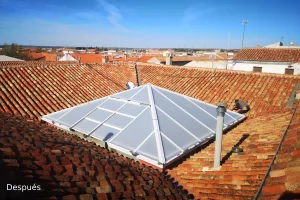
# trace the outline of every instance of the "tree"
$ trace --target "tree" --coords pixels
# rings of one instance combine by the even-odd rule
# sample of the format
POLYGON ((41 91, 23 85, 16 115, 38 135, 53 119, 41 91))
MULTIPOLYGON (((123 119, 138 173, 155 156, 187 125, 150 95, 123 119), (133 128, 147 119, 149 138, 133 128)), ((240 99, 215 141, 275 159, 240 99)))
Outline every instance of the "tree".
POLYGON ((0 52, 1 55, 4 55, 20 59, 25 60, 29 60, 29 56, 27 52, 24 51, 23 47, 22 47, 15 43, 13 43, 10 45, 9 45, 5 43, 3 46, 1 51, 0 52))
POLYGON ((36 53, 42 53, 43 51, 43 49, 41 48, 37 48, 36 53))

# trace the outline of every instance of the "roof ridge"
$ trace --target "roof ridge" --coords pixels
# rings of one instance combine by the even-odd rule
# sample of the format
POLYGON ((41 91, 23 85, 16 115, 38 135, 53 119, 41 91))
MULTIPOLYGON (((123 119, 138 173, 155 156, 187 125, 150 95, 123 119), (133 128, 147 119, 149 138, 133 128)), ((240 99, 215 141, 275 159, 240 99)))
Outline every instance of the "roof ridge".
POLYGON ((152 91, 153 87, 149 82, 146 86, 148 91, 148 95, 150 104, 150 106, 152 117, 154 131, 154 135, 155 135, 157 149, 159 161, 160 163, 164 164, 166 160, 163 149, 162 138, 160 127, 158 121, 158 116, 156 111, 155 102, 152 91))

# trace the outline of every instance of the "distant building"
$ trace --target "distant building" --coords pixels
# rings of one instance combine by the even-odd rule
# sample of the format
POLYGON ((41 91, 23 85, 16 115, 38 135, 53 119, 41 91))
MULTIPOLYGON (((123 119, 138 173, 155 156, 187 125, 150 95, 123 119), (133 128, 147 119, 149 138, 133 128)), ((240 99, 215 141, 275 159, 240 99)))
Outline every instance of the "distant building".
POLYGON ((216 53, 210 52, 208 53, 198 54, 198 56, 196 56, 192 59, 194 60, 190 62, 183 66, 190 67, 211 68, 220 69, 227 69, 229 63, 233 56, 233 53, 227 53, 229 54, 223 53, 216 53))
POLYGON ((30 53, 29 56, 31 60, 40 61, 57 61, 57 56, 56 54, 42 53, 30 53))
POLYGON ((292 49, 296 48, 300 48, 300 46, 296 46, 293 42, 290 42, 289 46, 283 46, 283 43, 281 42, 277 42, 272 44, 270 44, 262 47, 265 48, 294 48, 292 49))
POLYGON ((74 58, 69 54, 66 54, 61 58, 60 57, 59 61, 78 61, 74 58))
POLYGON ((230 69, 237 70, 257 72, 261 72, 283 74, 291 74, 295 75, 300 74, 300 65, 299 67, 300 59, 300 48, 246 48, 239 51, 233 59, 229 66, 230 69))
POLYGON ((0 55, 0 61, 25 61, 23 60, 11 57, 4 55, 0 55))

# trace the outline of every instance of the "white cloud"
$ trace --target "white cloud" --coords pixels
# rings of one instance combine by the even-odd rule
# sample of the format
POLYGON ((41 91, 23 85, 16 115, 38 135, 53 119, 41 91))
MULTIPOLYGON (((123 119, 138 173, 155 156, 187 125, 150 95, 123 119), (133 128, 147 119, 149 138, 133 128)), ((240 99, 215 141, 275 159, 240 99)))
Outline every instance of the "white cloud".
POLYGON ((112 4, 111 4, 104 0, 98 0, 96 1, 100 4, 98 5, 103 8, 108 14, 108 21, 117 28, 122 30, 126 30, 126 29, 120 22, 123 18, 123 17, 120 11, 117 7, 112 4))
POLYGON ((192 5, 187 9, 184 12, 183 18, 182 19, 182 23, 184 24, 188 24, 198 19, 203 16, 213 13, 217 8, 218 7, 204 7, 203 5, 201 6, 198 4, 194 5, 192 5))

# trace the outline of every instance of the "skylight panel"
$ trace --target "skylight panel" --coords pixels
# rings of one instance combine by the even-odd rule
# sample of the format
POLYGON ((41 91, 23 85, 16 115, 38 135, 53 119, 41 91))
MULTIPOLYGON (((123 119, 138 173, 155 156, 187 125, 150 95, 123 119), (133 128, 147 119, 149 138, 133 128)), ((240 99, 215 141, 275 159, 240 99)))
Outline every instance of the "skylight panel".
MULTIPOLYGON (((111 147, 126 154, 133 155, 140 159, 162 168, 169 163, 175 158, 183 154, 193 147, 202 143, 214 135, 216 130, 216 106, 202 102, 197 100, 153 85, 148 84, 139 87, 127 90, 117 94, 84 104, 43 116, 42 119, 60 127, 68 130, 72 129, 105 142, 111 147)), ((245 116, 231 111, 227 111, 224 120, 225 128, 229 127, 244 118, 245 116)))

